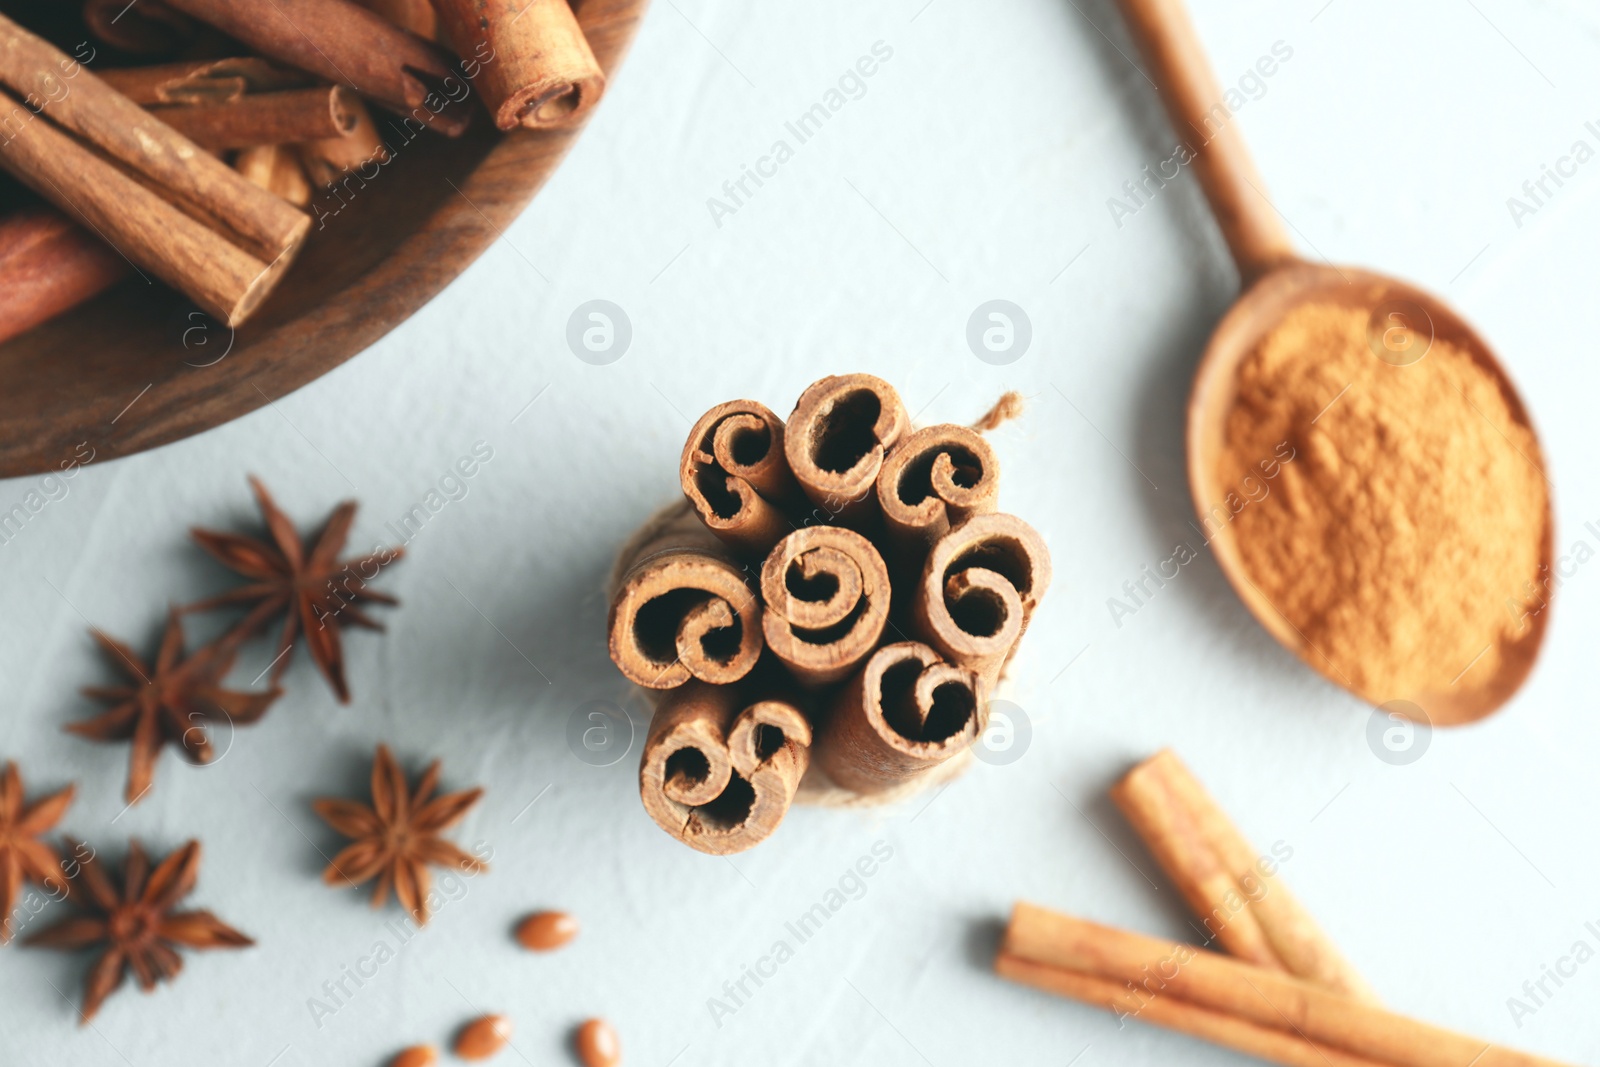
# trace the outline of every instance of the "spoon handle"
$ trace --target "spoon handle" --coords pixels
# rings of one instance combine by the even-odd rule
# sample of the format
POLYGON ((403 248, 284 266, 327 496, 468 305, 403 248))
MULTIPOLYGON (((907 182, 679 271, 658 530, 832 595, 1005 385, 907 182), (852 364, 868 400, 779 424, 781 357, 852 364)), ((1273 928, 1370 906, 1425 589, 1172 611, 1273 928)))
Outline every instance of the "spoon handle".
POLYGON ((1298 258, 1251 159, 1236 121, 1223 100, 1223 95, 1182 0, 1120 0, 1130 29, 1147 61, 1174 128, 1194 155, 1192 164, 1246 285, 1276 266, 1298 258))

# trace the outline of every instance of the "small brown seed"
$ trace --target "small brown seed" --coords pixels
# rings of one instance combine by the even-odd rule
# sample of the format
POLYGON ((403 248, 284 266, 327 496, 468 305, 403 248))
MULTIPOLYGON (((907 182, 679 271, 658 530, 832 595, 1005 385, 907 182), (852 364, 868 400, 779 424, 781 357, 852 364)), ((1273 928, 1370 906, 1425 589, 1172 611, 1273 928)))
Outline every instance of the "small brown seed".
POLYGON ((584 1067, 616 1067, 621 1061, 621 1052, 619 1040, 615 1031, 606 1021, 599 1019, 588 1019, 578 1029, 575 1039, 576 1052, 584 1067))
POLYGON ((568 944, 578 934, 578 924, 576 919, 568 913, 560 911, 540 911, 529 916, 517 927, 516 938, 526 948, 533 951, 550 951, 568 944))
POLYGON ((438 1057, 436 1049, 430 1045, 418 1045, 406 1049, 397 1054, 391 1062, 390 1067, 434 1067, 438 1057))
POLYGON ((503 1015, 485 1015, 467 1024, 458 1035, 454 1047, 455 1054, 464 1059, 473 1060, 486 1059, 498 1053, 509 1040, 512 1034, 512 1024, 509 1018, 503 1015))

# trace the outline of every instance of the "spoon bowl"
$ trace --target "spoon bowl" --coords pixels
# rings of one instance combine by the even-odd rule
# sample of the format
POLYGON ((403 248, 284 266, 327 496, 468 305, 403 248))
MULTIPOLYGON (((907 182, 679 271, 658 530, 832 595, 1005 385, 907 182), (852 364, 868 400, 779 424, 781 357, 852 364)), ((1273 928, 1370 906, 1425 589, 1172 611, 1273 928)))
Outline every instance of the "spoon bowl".
MULTIPOLYGON (((1527 458, 1544 475, 1544 464, 1528 414, 1508 376, 1482 338, 1447 303, 1412 285, 1370 271, 1308 262, 1297 254, 1249 156, 1180 0, 1121 0, 1130 27, 1152 69, 1151 74, 1179 136, 1192 136, 1193 167, 1239 269, 1244 291, 1215 328, 1198 365, 1187 408, 1186 447, 1187 474, 1195 507, 1204 526, 1230 490, 1217 482, 1228 417, 1235 406, 1239 367, 1290 313, 1307 304, 1330 304, 1366 310, 1375 351, 1390 344, 1390 325, 1406 326, 1407 347, 1421 338, 1422 352, 1392 347, 1398 362, 1420 359, 1434 340, 1442 340, 1463 351, 1497 382, 1513 420, 1528 428, 1535 444, 1527 458)), ((1329 680, 1374 705, 1437 725, 1465 724, 1492 714, 1516 692, 1530 673, 1546 632, 1548 609, 1534 613, 1524 633, 1502 646, 1495 670, 1468 672, 1454 683, 1388 704, 1397 694, 1360 691, 1320 654, 1248 577, 1230 522, 1207 537, 1222 570, 1242 602, 1274 638, 1329 680)), ((1548 569, 1553 558, 1553 525, 1547 495, 1540 563, 1548 569)))

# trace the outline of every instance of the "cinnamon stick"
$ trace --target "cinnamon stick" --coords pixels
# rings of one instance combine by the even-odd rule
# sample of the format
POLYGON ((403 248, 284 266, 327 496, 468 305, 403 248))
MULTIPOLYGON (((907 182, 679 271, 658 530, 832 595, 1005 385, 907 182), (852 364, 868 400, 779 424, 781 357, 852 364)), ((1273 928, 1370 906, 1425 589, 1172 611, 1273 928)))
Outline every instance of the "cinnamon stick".
MULTIPOLYGON (((311 226, 307 216, 244 181, 239 175, 104 83, 95 75, 47 42, 0 15, 0 82, 36 103, 42 115, 157 183, 164 192, 195 207, 229 227, 245 251, 266 263, 286 262, 296 251, 311 226)), ((46 124, 11 101, 7 107, 6 133, 20 124, 30 129, 46 124)), ((50 199, 50 189, 35 189, 50 199)), ((16 175, 31 184, 28 173, 16 175)))
POLYGON ((762 649, 761 604, 745 580, 744 571, 686 507, 646 532, 627 551, 609 613, 608 640, 611 657, 625 676, 645 688, 669 689, 693 679, 726 685, 744 678, 756 664, 762 649))
POLYGON ((234 169, 253 184, 292 204, 303 207, 310 203, 312 190, 298 156, 290 145, 264 145, 241 150, 234 159, 234 169))
POLYGON ((1035 608, 1050 584, 1052 572, 1049 552, 1038 533, 1020 519, 1002 512, 974 515, 939 539, 930 551, 918 585, 911 598, 913 630, 949 661, 981 674, 991 689, 1020 639, 1035 608))
POLYGON ((835 784, 861 794, 881 793, 925 774, 968 749, 987 726, 987 710, 981 678, 973 672, 942 661, 935 651, 922 643, 908 641, 887 645, 875 651, 839 694, 817 738, 813 759, 835 784))
POLYGON ((217 59, 185 61, 143 67, 115 68, 97 72, 105 83, 141 106, 189 104, 224 104, 234 102, 249 94, 305 87, 313 81, 306 73, 259 57, 229 57, 217 59))
POLYGON ((737 687, 690 682, 671 692, 656 711, 643 749, 640 771, 641 796, 645 809, 663 830, 699 851, 720 855, 746 850, 770 836, 787 812, 807 765, 812 728, 796 704, 778 698, 746 702, 737 687))
MULTIPOLYGON (((359 97, 346 97, 347 109, 354 121, 353 129, 341 136, 316 140, 296 146, 302 164, 312 184, 323 187, 335 185, 351 172, 390 161, 389 150, 382 140, 369 110, 359 97)), ((369 173, 365 177, 370 180, 373 174, 369 173)))
POLYGON ((335 85, 246 95, 226 103, 160 106, 149 109, 155 116, 203 148, 220 151, 264 145, 300 143, 348 136, 356 127, 357 117, 348 104, 355 98, 344 89, 335 85))
POLYGON ((762 556, 795 527, 785 512, 794 510, 800 495, 784 453, 784 423, 769 409, 756 401, 740 400, 716 405, 696 422, 687 439, 678 465, 682 490, 706 526, 735 552, 762 556))
POLYGON ((1169 748, 1138 765, 1111 789, 1111 796, 1210 933, 1230 954, 1260 966, 1290 973, 1350 997, 1376 1004, 1376 995, 1278 877, 1276 863, 1257 853, 1178 757, 1169 748))
POLYGON ((999 466, 991 448, 979 432, 959 425, 941 424, 918 430, 898 442, 889 452, 875 482, 877 499, 884 516, 886 533, 897 557, 916 561, 916 570, 932 544, 970 516, 995 510, 999 493, 999 466))
MULTIPOLYGON (((1348 1054, 1337 1048, 1190 1004, 1169 996, 1145 999, 1137 1017, 1139 1021, 1189 1035, 1286 1067, 1387 1067, 1378 1060, 1348 1054)), ((1125 984, 1026 960, 1003 951, 996 956, 995 967, 997 974, 1013 981, 1122 1015, 1119 1005, 1128 994, 1125 984)))
POLYGON ((909 418, 896 391, 884 380, 865 373, 826 377, 812 384, 801 396, 787 423, 784 445, 791 471, 808 498, 817 506, 808 523, 838 522, 855 529, 870 528, 878 521, 878 508, 873 488, 887 453, 909 429, 909 418))
POLYGON ((888 570, 873 544, 855 531, 836 527, 810 527, 790 533, 772 549, 761 569, 761 589, 764 606, 762 625, 766 645, 802 686, 813 688, 837 682, 852 672, 876 647, 889 618, 891 591, 888 570))
POLYGON ((160 0, 139 0, 138 4, 123 0, 85 0, 82 15, 87 28, 97 39, 112 47, 134 55, 173 54, 196 39, 198 28, 194 21, 175 11, 160 0))
POLYGON ((521 125, 540 130, 574 125, 587 115, 603 93, 605 77, 567 0, 435 0, 444 36, 461 56, 494 57, 482 70, 478 86, 499 130, 509 130, 521 125))
POLYGON ((452 58, 443 50, 349 0, 168 0, 171 6, 220 29, 261 54, 315 74, 324 81, 343 85, 391 110, 454 137, 468 125, 469 112, 463 103, 470 89, 452 69, 452 58))
POLYGON ((21 334, 100 293, 129 273, 129 264, 110 247, 53 210, 41 207, 26 209, 0 220, 0 343, 21 334))
POLYGON ((1107 1005, 1121 1019, 1140 1017, 1149 1004, 1167 998, 1395 1067, 1557 1067, 1554 1061, 1507 1049, 1357 1001, 1293 976, 1179 943, 1173 943, 1106 927, 1021 902, 1015 905, 1001 948, 1003 955, 1073 973, 1104 979, 1122 986, 1120 994, 1107 1005))
POLYGON ((426 40, 438 40, 438 17, 431 0, 355 0, 362 6, 400 27, 426 40))
MULTIPOLYGON (((286 254, 271 264, 258 259, 177 208, 43 120, 35 119, 10 129, 9 140, 0 141, 0 164, 135 263, 188 295, 205 311, 231 326, 243 322, 270 290, 292 258, 286 254)), ((20 103, 0 91, 0 113, 23 114, 20 103)), ((228 170, 229 175, 257 195, 269 197, 228 170)))

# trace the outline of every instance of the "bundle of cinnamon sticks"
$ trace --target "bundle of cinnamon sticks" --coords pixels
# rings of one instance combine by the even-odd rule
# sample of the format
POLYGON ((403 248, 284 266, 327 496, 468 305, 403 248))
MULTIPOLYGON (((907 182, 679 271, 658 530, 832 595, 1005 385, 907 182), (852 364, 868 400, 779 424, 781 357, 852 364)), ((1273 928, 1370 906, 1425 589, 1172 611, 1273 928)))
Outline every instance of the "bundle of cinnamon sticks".
POLYGON ((645 810, 669 833, 700 851, 722 854, 750 848, 772 833, 798 795, 834 803, 894 799, 951 772, 986 727, 989 698, 1051 579, 1049 552, 1036 530, 998 508, 999 468, 989 444, 972 428, 947 423, 914 431, 900 397, 888 383, 864 373, 824 378, 806 389, 786 422, 757 401, 717 404, 694 424, 679 460, 683 502, 660 513, 635 535, 619 556, 608 626, 611 657, 626 677, 659 699, 642 757, 640 788, 645 810))
POLYGON ((994 967, 1002 977, 1113 1012, 1120 1022, 1139 1021, 1171 1029, 1290 1067, 1561 1067, 1553 1061, 1501 1047, 1388 1011, 1278 878, 1278 858, 1256 852, 1174 754, 1167 750, 1135 767, 1110 793, 1204 926, 1206 943, 1218 943, 1229 955, 1102 926, 1024 902, 1015 904, 994 967))
POLYGON ((314 191, 358 176, 371 181, 394 152, 366 103, 375 104, 406 145, 424 129, 452 138, 466 130, 480 98, 499 129, 555 129, 578 123, 598 101, 605 79, 567 0, 143 0, 137 5, 86 0, 82 21, 98 41, 60 42, 68 52, 0 14, 0 165, 55 208, 0 220, 0 231, 21 237, 0 261, 0 341, 94 295, 128 272, 163 280, 229 326, 245 322, 275 287, 308 237, 314 191), (117 67, 116 52, 143 60, 165 55, 171 62, 117 67))

